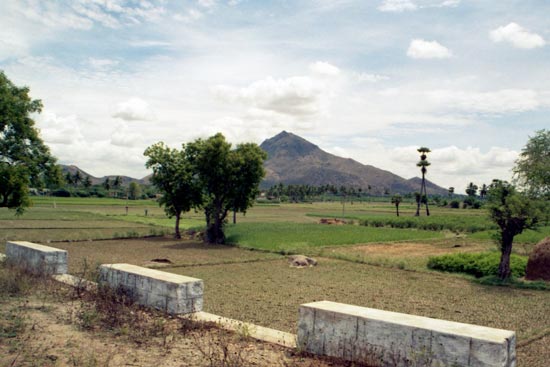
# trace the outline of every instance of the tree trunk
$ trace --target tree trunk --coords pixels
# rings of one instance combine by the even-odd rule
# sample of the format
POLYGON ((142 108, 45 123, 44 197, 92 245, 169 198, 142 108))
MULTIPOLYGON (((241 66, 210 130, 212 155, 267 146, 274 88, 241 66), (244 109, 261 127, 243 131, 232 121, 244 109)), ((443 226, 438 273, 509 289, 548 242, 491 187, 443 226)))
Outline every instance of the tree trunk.
POLYGON ((399 206, 400 205, 396 204, 396 216, 399 217, 399 206))
POLYGON ((426 190, 425 188, 426 205, 426 212, 427 216, 430 216, 430 214, 428 206, 428 200, 426 190))
POLYGON ((233 224, 236 224, 236 212, 237 214, 236 210, 233 210, 233 224))
POLYGON ((177 239, 181 239, 181 235, 179 225, 180 225, 180 221, 181 213, 179 210, 176 214, 175 232, 174 237, 177 239))
POLYGON ((499 277, 501 280, 505 280, 509 278, 511 274, 510 263, 510 256, 512 251, 513 237, 515 237, 511 234, 503 231, 501 239, 502 243, 501 244, 501 257, 498 272, 499 277))
POLYGON ((206 242, 213 244, 225 244, 225 235, 223 231, 223 225, 227 212, 222 215, 222 211, 221 207, 217 207, 213 209, 213 217, 209 218, 206 233, 206 242))

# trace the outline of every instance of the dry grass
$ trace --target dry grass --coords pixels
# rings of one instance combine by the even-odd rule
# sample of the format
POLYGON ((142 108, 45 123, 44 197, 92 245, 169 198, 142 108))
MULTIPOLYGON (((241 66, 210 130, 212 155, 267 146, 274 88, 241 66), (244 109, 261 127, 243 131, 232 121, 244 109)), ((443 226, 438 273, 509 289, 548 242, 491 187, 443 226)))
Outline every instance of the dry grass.
MULTIPOLYGON (((347 247, 342 247, 326 248, 321 252, 321 256, 352 261, 374 265, 380 265, 405 269, 421 271, 428 271, 427 264, 429 257, 446 254, 469 252, 467 253, 495 250, 496 246, 492 243, 480 241, 471 241, 461 237, 456 238, 440 239, 421 242, 377 243, 347 247)), ((522 252, 523 248, 518 246, 518 251, 522 252)))

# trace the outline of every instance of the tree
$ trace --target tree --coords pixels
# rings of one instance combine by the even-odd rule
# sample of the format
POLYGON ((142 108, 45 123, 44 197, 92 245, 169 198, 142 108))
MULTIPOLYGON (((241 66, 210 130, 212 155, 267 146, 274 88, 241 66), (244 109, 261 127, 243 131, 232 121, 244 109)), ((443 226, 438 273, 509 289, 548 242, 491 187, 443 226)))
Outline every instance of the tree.
POLYGON ((478 188, 479 187, 471 182, 470 182, 466 188, 465 191, 468 196, 473 198, 476 196, 478 188))
POLYGON ((485 198, 488 192, 488 188, 486 184, 482 184, 482 186, 479 193, 480 194, 480 198, 483 199, 485 198))
POLYGON ((103 186, 106 190, 110 190, 111 186, 110 180, 107 176, 102 184, 103 186))
MULTIPOLYGON (((421 153, 420 160, 417 164, 418 167, 421 167, 421 171, 422 175, 420 194, 421 198, 425 196, 427 198, 426 183, 425 176, 427 172, 427 167, 431 165, 427 160, 427 153, 431 152, 430 148, 424 147, 420 147, 417 151, 421 153)), ((423 200, 417 200, 417 210, 415 216, 420 216, 420 210, 421 204, 423 200)), ((428 216, 430 215, 429 211, 428 202, 426 199, 425 203, 426 207, 426 215, 428 216)))
POLYGON ((514 182, 520 187, 524 189, 530 196, 548 199, 550 199, 550 130, 544 129, 536 132, 535 136, 530 137, 526 145, 522 150, 513 170, 514 176, 514 182))
POLYGON ((91 177, 88 175, 87 174, 83 181, 83 184, 84 188, 89 189, 92 185, 91 177))
POLYGON ((191 166, 188 161, 184 150, 180 151, 168 147, 163 143, 158 143, 148 147, 143 154, 148 157, 146 164, 146 168, 152 168, 153 174, 150 181, 158 188, 162 196, 159 200, 159 205, 164 206, 165 213, 170 217, 176 216, 175 229, 175 238, 182 238, 179 227, 182 212, 188 212, 191 208, 200 206, 202 202, 201 193, 197 185, 197 181, 194 176, 191 166))
POLYGON ((128 189, 128 193, 129 199, 134 200, 136 200, 140 198, 141 194, 141 187, 137 182, 133 181, 129 183, 128 189))
POLYGON ((72 178, 72 182, 76 188, 78 185, 78 184, 82 182, 82 178, 81 174, 79 170, 76 170, 76 171, 72 178))
POLYGON ((71 185, 73 184, 73 177, 69 171, 67 171, 64 178, 66 184, 71 185))
POLYGON ((542 214, 538 204, 526 196, 516 191, 514 186, 505 181, 493 180, 493 183, 489 186, 488 195, 488 205, 490 217, 499 227, 497 237, 501 252, 501 256, 498 273, 500 279, 505 280, 509 278, 511 273, 510 266, 510 257, 515 236, 522 233, 524 229, 533 228, 537 223, 542 214))
POLYGON ((264 175, 263 162, 268 156, 258 145, 250 143, 237 145, 236 149, 231 150, 231 144, 227 142, 223 134, 219 133, 205 140, 198 139, 184 147, 187 158, 191 165, 193 174, 198 178, 199 186, 202 190, 203 206, 206 220, 206 242, 220 244, 225 243, 224 227, 229 209, 244 212, 251 206, 258 192, 258 186, 264 175))
POLYGON ((448 189, 449 197, 451 197, 452 199, 455 189, 454 187, 449 187, 448 189))
POLYGON ((391 203, 395 205, 396 209, 396 216, 400 217, 399 216, 399 206, 402 201, 402 198, 400 194, 394 194, 391 199, 391 203))
POLYGON ((32 100, 29 95, 29 87, 16 87, 0 70, 0 206, 15 209, 17 214, 22 214, 24 209, 31 204, 28 195, 30 186, 37 188, 60 183, 62 179, 60 170, 55 158, 51 154, 48 148, 41 139, 30 114, 41 112, 42 104, 40 100, 32 100))

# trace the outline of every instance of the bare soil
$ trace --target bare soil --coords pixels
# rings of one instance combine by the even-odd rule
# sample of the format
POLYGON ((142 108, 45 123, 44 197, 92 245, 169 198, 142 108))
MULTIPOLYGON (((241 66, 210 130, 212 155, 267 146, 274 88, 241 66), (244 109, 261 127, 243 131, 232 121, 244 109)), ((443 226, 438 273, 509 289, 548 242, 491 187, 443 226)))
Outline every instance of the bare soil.
POLYGON ((339 366, 347 365, 334 360, 317 358, 310 356, 301 356, 288 349, 267 343, 262 343, 248 338, 211 327, 183 332, 176 330, 170 330, 163 336, 144 339, 105 330, 84 330, 77 325, 74 315, 76 305, 72 302, 60 302, 51 298, 44 300, 43 296, 32 295, 24 298, 8 299, 0 303, 0 325, 13 321, 13 315, 23 320, 24 326, 15 336, 7 336, 0 333, 0 366, 113 366, 164 366, 168 367, 195 366, 290 366, 310 367, 339 366))

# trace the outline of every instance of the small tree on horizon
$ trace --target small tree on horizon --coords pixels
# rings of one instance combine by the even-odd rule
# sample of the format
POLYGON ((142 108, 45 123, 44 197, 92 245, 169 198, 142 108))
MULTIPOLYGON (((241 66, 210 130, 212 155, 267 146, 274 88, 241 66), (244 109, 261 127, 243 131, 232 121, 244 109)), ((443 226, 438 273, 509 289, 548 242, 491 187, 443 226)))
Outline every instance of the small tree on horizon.
MULTIPOLYGON (((427 171, 427 167, 431 165, 427 160, 427 153, 431 152, 430 148, 425 147, 421 147, 417 150, 421 155, 421 159, 417 164, 418 167, 421 167, 422 178, 421 182, 420 197, 421 199, 424 195, 427 200, 426 182, 425 178, 427 171)), ((417 208, 415 216, 420 216, 420 208, 423 200, 417 200, 417 208)), ((430 214, 428 204, 428 200, 425 201, 426 209, 426 215, 429 216, 430 214)))
POLYGON ((399 206, 402 201, 402 196, 399 194, 394 194, 391 199, 391 203, 395 205, 396 209, 396 216, 399 217, 399 206))

